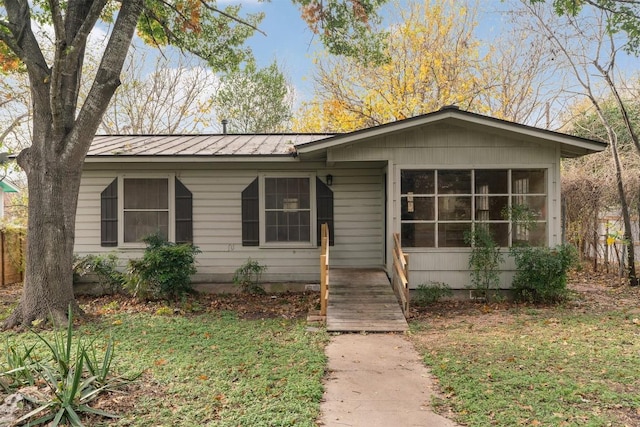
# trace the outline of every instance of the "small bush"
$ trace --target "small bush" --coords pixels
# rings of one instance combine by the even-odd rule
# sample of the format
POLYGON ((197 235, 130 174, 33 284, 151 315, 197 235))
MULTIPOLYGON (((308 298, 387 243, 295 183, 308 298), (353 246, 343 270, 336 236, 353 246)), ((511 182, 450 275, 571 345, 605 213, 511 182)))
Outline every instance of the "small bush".
POLYGON ((125 279, 124 274, 117 270, 118 259, 116 254, 111 253, 106 255, 88 255, 74 259, 73 270, 74 283, 76 283, 84 276, 88 274, 94 274, 98 280, 98 284, 102 287, 103 292, 108 293, 116 293, 122 290, 125 279))
POLYGON ((129 266, 124 286, 134 296, 145 299, 156 298, 178 299, 188 293, 192 293, 191 276, 196 272, 195 263, 195 256, 200 252, 198 248, 189 244, 177 244, 167 241, 159 235, 151 235, 143 240, 147 245, 142 259, 129 261, 129 266))
POLYGON ((428 282, 430 283, 418 285, 415 295, 412 299, 412 303, 418 306, 423 306, 435 303, 444 297, 448 297, 453 295, 453 292, 447 284, 439 282, 428 282))
POLYGON ((575 248, 569 245, 562 245, 553 249, 545 247, 524 247, 512 248, 511 253, 515 260, 516 266, 516 272, 513 282, 513 289, 516 300, 542 303, 557 302, 567 298, 567 274, 569 269, 576 264, 577 256, 575 248))
POLYGON ((469 266, 471 270, 471 288, 476 290, 483 298, 487 299, 491 297, 496 298, 499 292, 500 284, 500 264, 504 261, 500 248, 493 238, 488 228, 485 224, 476 224, 473 231, 465 236, 465 241, 473 247, 469 259, 469 266))
POLYGON ((261 264, 257 261, 250 258, 236 270, 232 279, 234 284, 241 286, 243 292, 252 293, 265 293, 264 289, 259 282, 262 275, 267 268, 267 266, 261 264))

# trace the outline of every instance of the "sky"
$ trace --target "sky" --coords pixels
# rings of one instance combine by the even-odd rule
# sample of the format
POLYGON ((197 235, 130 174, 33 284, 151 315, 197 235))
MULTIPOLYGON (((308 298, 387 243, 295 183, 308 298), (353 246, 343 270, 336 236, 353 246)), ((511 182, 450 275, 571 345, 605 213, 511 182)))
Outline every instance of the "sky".
MULTIPOLYGON (((266 16, 259 27, 266 35, 257 33, 250 40, 248 44, 252 49, 259 66, 267 66, 277 59, 280 67, 290 79, 296 90, 296 97, 298 102, 312 97, 313 87, 312 79, 314 68, 313 59, 314 55, 324 50, 318 38, 314 35, 303 20, 298 6, 293 4, 290 0, 272 0, 268 2, 261 2, 257 0, 218 0, 219 6, 241 3, 245 12, 264 12, 266 16)), ((502 16, 498 10, 506 8, 503 0, 482 0, 480 4, 480 11, 478 31, 478 36, 489 40, 499 31, 502 24, 502 16)), ((388 21, 393 12, 394 7, 394 0, 390 0, 380 11, 383 20, 388 21)))

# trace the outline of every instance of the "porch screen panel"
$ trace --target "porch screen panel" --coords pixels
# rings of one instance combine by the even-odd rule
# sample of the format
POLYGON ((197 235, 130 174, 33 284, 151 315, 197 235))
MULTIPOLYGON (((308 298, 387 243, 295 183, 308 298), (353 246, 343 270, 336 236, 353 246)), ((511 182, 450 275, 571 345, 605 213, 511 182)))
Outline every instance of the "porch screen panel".
POLYGON ((495 242, 502 247, 509 247, 509 222, 508 217, 509 195, 509 171, 505 169, 489 169, 487 170, 474 170, 474 222, 482 224, 487 227, 495 242))
POLYGON ((401 237, 403 246, 410 247, 435 247, 435 240, 436 201, 435 194, 435 170, 401 170, 401 237))
POLYGON ((520 221, 516 218, 511 218, 514 222, 513 231, 513 245, 524 244, 536 246, 546 245, 547 241, 547 218, 546 175, 544 170, 535 169, 513 170, 512 173, 511 181, 512 189, 512 216, 522 216, 520 221))
POLYGON ((497 244, 502 247, 523 243, 538 245, 546 245, 547 223, 546 209, 547 203, 546 169, 479 169, 475 170, 401 170, 401 231, 402 245, 406 247, 469 247, 466 236, 477 226, 487 227, 497 244), (526 226, 512 212, 526 210, 531 219, 526 226))

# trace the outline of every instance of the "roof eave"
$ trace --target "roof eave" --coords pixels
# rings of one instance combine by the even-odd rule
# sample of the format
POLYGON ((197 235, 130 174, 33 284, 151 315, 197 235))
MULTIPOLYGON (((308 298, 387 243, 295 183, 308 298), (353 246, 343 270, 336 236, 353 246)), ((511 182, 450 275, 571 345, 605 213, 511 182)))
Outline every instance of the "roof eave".
POLYGON ((438 122, 445 122, 450 121, 483 126, 529 138, 541 139, 562 144, 562 157, 576 157, 587 154, 603 151, 607 145, 600 142, 542 129, 468 112, 452 108, 445 109, 417 117, 357 131, 347 134, 337 135, 328 139, 297 145, 296 149, 300 155, 326 150, 333 147, 379 136, 398 132, 418 126, 422 126, 438 122))
POLYGON ((217 163, 252 162, 285 162, 298 161, 297 158, 289 154, 285 155, 257 155, 252 155, 101 155, 87 156, 84 163, 164 163, 179 162, 187 160, 191 162, 200 163, 212 162, 217 163))

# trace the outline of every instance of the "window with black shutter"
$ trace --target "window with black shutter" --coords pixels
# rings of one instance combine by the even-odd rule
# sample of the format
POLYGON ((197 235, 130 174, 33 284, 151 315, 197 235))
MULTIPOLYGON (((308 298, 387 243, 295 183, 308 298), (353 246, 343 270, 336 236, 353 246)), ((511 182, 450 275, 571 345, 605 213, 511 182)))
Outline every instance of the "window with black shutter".
POLYGON ((242 246, 259 246, 260 242, 260 232, 259 219, 260 215, 259 190, 259 178, 257 178, 242 191, 242 246))
POLYGON ((118 244, 118 180, 114 178, 114 181, 102 191, 101 196, 101 246, 106 247, 116 247, 118 244))
POLYGON ((163 236, 168 237, 169 227, 168 221, 170 209, 175 209, 175 226, 174 235, 176 243, 193 243, 193 218, 192 193, 181 181, 175 178, 175 194, 173 207, 168 203, 169 187, 169 178, 122 178, 124 199, 122 207, 123 224, 119 224, 118 195, 118 179, 115 180, 101 192, 101 247, 118 247, 119 227, 123 228, 122 234, 125 243, 138 242, 146 236, 155 232, 160 232, 163 236))
POLYGON ((308 221, 304 219, 309 217, 309 208, 316 208, 317 245, 320 245, 321 224, 328 223, 330 231, 330 245, 334 246, 334 199, 333 192, 329 186, 316 177, 315 206, 309 204, 308 199, 310 192, 308 178, 302 177, 263 177, 266 187, 264 193, 264 208, 261 205, 259 186, 260 178, 256 178, 241 192, 242 208, 242 246, 259 246, 261 242, 261 227, 265 227, 265 243, 270 244, 278 243, 307 242, 312 240, 309 235, 311 228, 308 221), (260 224, 260 208, 265 210, 265 218, 266 224, 260 224))

